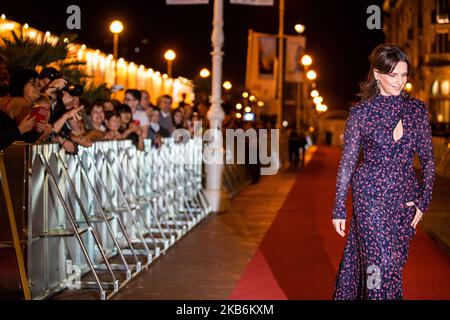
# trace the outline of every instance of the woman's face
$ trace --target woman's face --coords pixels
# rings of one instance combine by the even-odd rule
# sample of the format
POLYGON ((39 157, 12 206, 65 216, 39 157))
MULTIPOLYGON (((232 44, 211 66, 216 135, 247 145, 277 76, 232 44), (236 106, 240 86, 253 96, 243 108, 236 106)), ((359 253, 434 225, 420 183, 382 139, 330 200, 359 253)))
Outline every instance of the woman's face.
POLYGON ((183 118, 181 112, 176 112, 174 115, 174 121, 176 125, 177 123, 177 125, 182 123, 183 118))
POLYGON ((131 122, 132 118, 132 117, 131 113, 127 112, 121 112, 120 115, 120 117, 122 125, 126 126, 131 122))
POLYGON ((396 95, 400 94, 407 82, 407 77, 408 67, 406 62, 400 61, 391 73, 385 74, 380 73, 375 68, 374 77, 379 80, 379 85, 381 95, 396 95))
POLYGON ((92 121, 94 125, 99 126, 104 122, 105 116, 104 110, 102 106, 97 106, 97 105, 93 107, 90 114, 92 121))
POLYGON ((40 94, 39 88, 38 87, 38 83, 37 79, 32 79, 28 81, 24 87, 23 92, 23 96, 28 100, 32 102, 34 102, 39 98, 40 94))
POLYGON ((140 105, 145 108, 149 106, 150 103, 149 96, 147 93, 148 92, 142 91, 141 94, 141 98, 140 105))
POLYGON ((120 126, 120 117, 118 116, 113 116, 108 120, 106 120, 106 124, 108 129, 111 131, 116 132, 119 130, 120 126))
POLYGON ((74 97, 71 96, 67 91, 63 91, 63 95, 62 98, 63 104, 67 107, 65 108, 69 109, 73 107, 74 97))

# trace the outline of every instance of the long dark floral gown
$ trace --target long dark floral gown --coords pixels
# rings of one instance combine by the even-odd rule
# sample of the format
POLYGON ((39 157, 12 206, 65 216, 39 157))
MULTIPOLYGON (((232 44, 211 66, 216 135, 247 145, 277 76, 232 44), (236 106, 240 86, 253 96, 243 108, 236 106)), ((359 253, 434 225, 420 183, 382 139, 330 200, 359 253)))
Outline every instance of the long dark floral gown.
POLYGON ((348 189, 352 185, 353 212, 342 259, 339 266, 333 295, 333 299, 368 299, 372 300, 403 299, 402 273, 408 257, 409 243, 417 230, 410 226, 416 212, 416 205, 424 214, 430 205, 435 177, 434 159, 431 129, 427 107, 425 103, 403 92, 396 96, 384 96, 380 94, 373 98, 359 103, 351 107, 344 134, 344 146, 337 176, 335 201, 332 212, 332 219, 346 219, 345 203, 348 189), (413 170, 413 155, 418 154, 421 166, 422 178, 420 184, 413 170), (393 133, 400 120, 403 127, 403 136, 395 142, 393 133), (364 160, 357 165, 361 147, 363 148, 364 160), (413 201, 415 206, 405 206, 408 201, 413 201))

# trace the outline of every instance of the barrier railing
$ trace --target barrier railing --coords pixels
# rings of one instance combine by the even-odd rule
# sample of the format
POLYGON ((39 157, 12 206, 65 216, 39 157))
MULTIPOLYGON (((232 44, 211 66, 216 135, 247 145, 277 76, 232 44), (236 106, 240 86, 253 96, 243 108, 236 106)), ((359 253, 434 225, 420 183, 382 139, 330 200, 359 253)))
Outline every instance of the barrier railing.
MULTIPOLYGON (((211 212, 210 208, 202 189, 202 141, 195 138, 183 143, 176 143, 169 137, 159 149, 151 148, 151 141, 145 141, 145 151, 138 151, 130 141, 115 141, 99 142, 88 148, 80 148, 77 155, 67 155, 56 145, 36 145, 16 144, 5 150, 4 158, 10 181, 14 214, 18 222, 19 238, 25 252, 25 267, 32 299, 44 299, 61 290, 95 289, 100 299, 108 299, 117 292, 131 279, 144 269, 211 212), (25 164, 17 169, 19 163, 25 164)), ((10 283, 0 289, 4 291, 14 287, 14 279, 1 276, 0 283, 10 283)), ((6 227, 1 222, 0 231, 6 227)), ((0 240, 7 243, 4 235, 0 240)))

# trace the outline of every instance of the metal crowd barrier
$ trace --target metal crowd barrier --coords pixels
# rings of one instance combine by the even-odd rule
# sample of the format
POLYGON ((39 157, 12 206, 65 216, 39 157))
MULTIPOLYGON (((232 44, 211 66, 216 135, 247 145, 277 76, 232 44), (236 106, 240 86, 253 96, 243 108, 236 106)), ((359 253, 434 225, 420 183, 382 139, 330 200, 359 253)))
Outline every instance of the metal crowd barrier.
MULTIPOLYGON (((138 151, 130 141, 115 141, 99 142, 88 148, 80 147, 77 155, 68 155, 55 144, 39 145, 16 144, 5 150, 4 158, 11 188, 14 213, 18 224, 19 236, 24 252, 25 267, 32 299, 44 299, 64 289, 74 290, 95 289, 100 299, 108 299, 120 290, 124 285, 148 266, 212 211, 202 190, 202 139, 194 138, 185 143, 176 143, 169 137, 159 149, 152 148, 151 141, 145 141, 145 151, 138 151)), ((11 272, 0 272, 0 291, 17 289, 17 280, 5 276, 11 272)), ((3 235, 0 239, 5 244, 12 242, 3 235)), ((0 222, 0 231, 6 228, 3 218, 0 222)))
POLYGON ((246 187, 251 183, 251 178, 249 172, 244 164, 239 164, 233 163, 235 164, 225 164, 224 167, 222 185, 224 189, 228 194, 230 199, 234 197, 246 187))

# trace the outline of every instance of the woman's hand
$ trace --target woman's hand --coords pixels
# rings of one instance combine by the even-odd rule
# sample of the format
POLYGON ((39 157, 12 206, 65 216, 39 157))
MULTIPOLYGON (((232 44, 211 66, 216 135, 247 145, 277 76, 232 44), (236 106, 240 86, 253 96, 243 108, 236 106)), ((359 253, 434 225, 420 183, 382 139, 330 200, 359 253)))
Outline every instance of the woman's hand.
POLYGON ((77 121, 81 121, 82 119, 80 115, 79 116, 79 111, 80 111, 85 107, 83 106, 79 106, 81 107, 71 109, 71 110, 65 113, 65 116, 67 120, 75 119, 73 120, 77 121))
POLYGON ((35 124, 35 117, 31 117, 30 115, 27 115, 20 123, 18 127, 19 130, 21 135, 32 130, 34 128, 35 124))
POLYGON ((408 206, 415 206, 416 208, 416 213, 413 220, 411 224, 412 227, 416 228, 417 226, 417 225, 422 218, 423 214, 423 212, 416 206, 415 205, 413 201, 410 201, 405 204, 408 206))
POLYGON ((343 237, 345 236, 345 227, 346 219, 332 219, 332 222, 337 233, 343 237))

